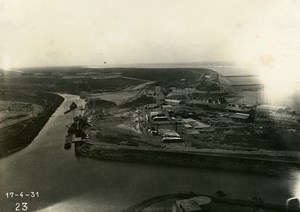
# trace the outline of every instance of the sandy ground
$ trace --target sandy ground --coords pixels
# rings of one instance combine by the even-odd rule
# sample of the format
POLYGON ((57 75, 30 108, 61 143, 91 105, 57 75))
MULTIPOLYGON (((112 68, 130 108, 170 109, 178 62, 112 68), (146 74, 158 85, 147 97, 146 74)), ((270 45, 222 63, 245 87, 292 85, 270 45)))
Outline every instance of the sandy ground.
POLYGON ((116 126, 119 128, 120 128, 135 132, 135 133, 139 134, 143 133, 139 130, 138 126, 133 126, 130 124, 120 124, 116 126))
POLYGON ((94 95, 92 95, 92 98, 98 98, 104 100, 113 102, 117 104, 118 106, 136 97, 140 92, 140 91, 123 91, 119 92, 112 92, 100 94, 94 95))
MULTIPOLYGON (((144 88, 149 85, 153 84, 155 82, 149 81, 146 82, 136 86, 129 87, 117 92, 108 92, 97 94, 92 94, 91 97, 94 98, 98 98, 104 100, 113 102, 117 104, 117 106, 119 106, 126 103, 134 100, 140 97, 144 94, 144 88)), ((136 79, 134 78, 128 78, 131 79, 136 79)))
POLYGON ((36 116, 43 111, 43 107, 39 105, 35 104, 21 102, 11 101, 2 101, 1 99, 0 104, 0 129, 6 127, 16 124, 22 121, 24 121, 36 116))

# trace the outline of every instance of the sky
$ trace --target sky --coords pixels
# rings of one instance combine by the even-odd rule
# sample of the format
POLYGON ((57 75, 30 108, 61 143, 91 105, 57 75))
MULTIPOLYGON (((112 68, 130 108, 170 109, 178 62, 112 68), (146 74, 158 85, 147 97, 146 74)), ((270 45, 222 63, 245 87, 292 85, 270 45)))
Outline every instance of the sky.
POLYGON ((81 66, 96 67, 129 66, 133 64, 140 64, 199 63, 211 61, 228 61, 237 66, 248 66, 252 68, 239 70, 237 74, 254 74, 258 75, 265 88, 265 95, 270 99, 278 100, 288 98, 298 99, 297 95, 300 91, 300 83, 294 84, 300 80, 300 1, 296 0, 62 0, 0 0, 0 69, 7 70, 14 70, 23 67, 58 66, 81 66))
POLYGON ((53 0, 49 1, 41 0, 0 0, 0 68, 5 69, 42 66, 96 66, 106 64, 110 65, 160 63, 181 63, 215 61, 233 61, 237 64, 251 63, 257 65, 265 74, 269 71, 274 72, 274 67, 292 67, 293 72, 300 67, 299 57, 300 53, 300 1, 270 0, 197 0, 73 0, 53 0))

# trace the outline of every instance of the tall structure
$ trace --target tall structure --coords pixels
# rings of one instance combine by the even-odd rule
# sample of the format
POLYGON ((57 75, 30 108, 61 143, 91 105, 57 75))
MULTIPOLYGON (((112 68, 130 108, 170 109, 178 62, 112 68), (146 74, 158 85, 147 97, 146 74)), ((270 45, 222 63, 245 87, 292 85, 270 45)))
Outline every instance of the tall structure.
POLYGON ((156 86, 155 89, 156 97, 155 95, 156 99, 156 104, 160 106, 161 108, 161 106, 164 102, 164 96, 162 92, 161 93, 161 88, 160 86, 156 86))

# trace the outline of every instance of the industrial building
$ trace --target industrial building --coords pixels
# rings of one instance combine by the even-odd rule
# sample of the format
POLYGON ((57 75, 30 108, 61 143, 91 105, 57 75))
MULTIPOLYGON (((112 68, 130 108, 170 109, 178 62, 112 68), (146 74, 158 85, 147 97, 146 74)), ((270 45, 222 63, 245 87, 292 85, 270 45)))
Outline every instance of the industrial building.
POLYGON ((176 131, 168 129, 161 129, 160 128, 159 133, 162 137, 161 142, 161 147, 168 147, 166 148, 175 147, 184 147, 185 145, 184 141, 181 137, 176 131))
POLYGON ((152 111, 148 114, 150 115, 146 115, 148 120, 148 121, 153 123, 158 124, 162 122, 168 122, 169 120, 168 116, 165 113, 157 111, 152 111))
POLYGON ((240 113, 236 113, 232 115, 231 118, 233 121, 244 122, 249 122, 253 121, 253 118, 251 118, 250 114, 240 113))
POLYGON ((178 106, 183 105, 186 103, 182 100, 172 99, 165 99, 165 104, 169 105, 178 106))
POLYGON ((175 203, 172 208, 172 212, 200 212, 211 211, 211 202, 212 202, 211 198, 204 196, 198 196, 190 199, 178 200, 175 203))
POLYGON ((291 109, 288 107, 272 105, 268 105, 265 104, 261 105, 256 106, 256 111, 258 115, 269 115, 269 113, 274 112, 280 112, 284 111, 287 112, 291 112, 291 109))
POLYGON ((269 115, 270 118, 275 121, 285 122, 296 123, 300 123, 300 115, 295 114, 291 113, 283 113, 275 112, 271 112, 269 115))

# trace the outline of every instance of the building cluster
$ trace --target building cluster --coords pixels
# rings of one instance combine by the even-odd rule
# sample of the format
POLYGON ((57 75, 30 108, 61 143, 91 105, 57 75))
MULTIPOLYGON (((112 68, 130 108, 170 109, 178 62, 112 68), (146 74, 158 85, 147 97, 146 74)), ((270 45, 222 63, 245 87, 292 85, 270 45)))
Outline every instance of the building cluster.
POLYGON ((142 119, 144 120, 145 127, 150 135, 159 135, 161 138, 161 147, 169 147, 173 145, 178 146, 185 146, 184 141, 181 137, 177 132, 177 128, 178 122, 174 116, 172 115, 171 110, 166 110, 159 106, 155 104, 151 104, 153 105, 146 105, 143 109, 143 115, 142 119))
POLYGON ((161 140, 161 147, 169 148, 170 147, 178 147, 182 148, 186 146, 185 140, 183 134, 188 135, 200 135, 203 133, 212 133, 216 131, 216 127, 234 131, 233 125, 242 126, 248 123, 259 123, 261 119, 272 121, 290 123, 300 123, 300 116, 289 108, 280 106, 266 105, 256 105, 238 104, 227 102, 226 98, 221 96, 217 98, 198 99, 194 99, 188 94, 194 90, 191 88, 183 89, 171 88, 171 94, 176 94, 175 96, 162 94, 162 89, 157 85, 154 90, 150 89, 145 92, 156 99, 156 103, 144 105, 138 117, 138 121, 143 123, 141 126, 146 130, 141 130, 151 136, 160 136, 161 140), (184 98, 178 98, 178 95, 184 95, 184 98))
POLYGON ((290 108, 289 107, 277 106, 271 105, 267 105, 263 104, 265 105, 260 105, 256 107, 256 112, 258 116, 264 116, 269 118, 277 122, 296 123, 300 124, 300 115, 298 114, 290 108))

